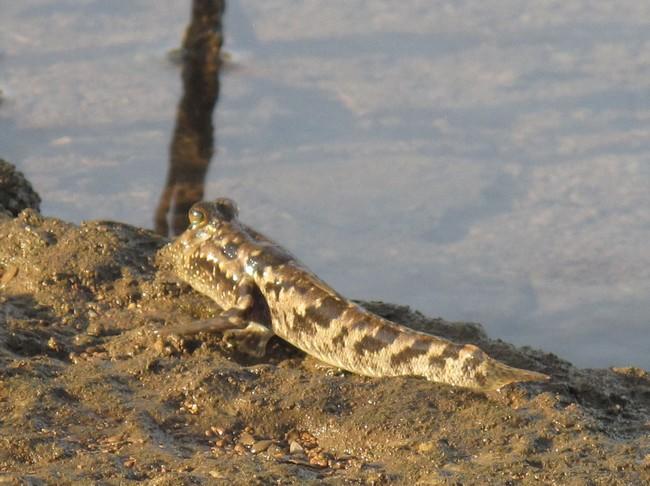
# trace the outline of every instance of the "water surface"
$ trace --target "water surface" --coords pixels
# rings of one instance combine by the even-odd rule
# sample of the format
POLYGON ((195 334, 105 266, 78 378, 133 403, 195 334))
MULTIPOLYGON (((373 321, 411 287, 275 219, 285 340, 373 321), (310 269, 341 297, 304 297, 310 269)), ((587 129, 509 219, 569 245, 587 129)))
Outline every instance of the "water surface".
MULTIPOLYGON (((550 350, 583 366, 634 365, 650 368, 650 244, 650 5, 633 1, 486 2, 395 2, 232 1, 227 4, 224 48, 232 58, 223 68, 215 117, 215 153, 207 179, 206 196, 228 195, 238 200, 242 219, 282 242, 327 281, 350 297, 406 303, 432 316, 483 322, 491 336, 550 350)), ((182 89, 180 67, 169 61, 168 52, 180 45, 190 12, 189 2, 133 2, 0 0, 0 156, 17 164, 44 197, 43 212, 68 220, 113 219, 150 227, 169 163, 169 148, 182 89)))

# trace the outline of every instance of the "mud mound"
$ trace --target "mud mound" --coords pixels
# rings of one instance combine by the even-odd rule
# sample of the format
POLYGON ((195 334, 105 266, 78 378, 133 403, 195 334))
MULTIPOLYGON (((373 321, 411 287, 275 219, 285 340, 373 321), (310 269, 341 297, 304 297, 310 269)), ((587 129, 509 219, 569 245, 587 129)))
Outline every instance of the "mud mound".
POLYGON ((208 317, 219 310, 213 303, 172 278, 161 251, 166 241, 147 231, 113 222, 93 222, 77 226, 42 216, 28 208, 17 217, 0 220, 0 479, 31 484, 70 483, 130 484, 145 480, 150 484, 558 484, 644 484, 650 481, 650 376, 641 369, 579 370, 554 355, 489 339, 479 325, 432 320, 403 307, 380 303, 364 304, 387 318, 459 341, 476 343, 490 354, 514 366, 540 370, 554 377, 548 384, 513 385, 489 396, 412 378, 370 379, 327 368, 275 337, 265 358, 255 361, 231 354, 216 336, 204 336, 172 346, 158 338, 158 331, 170 325, 208 317))

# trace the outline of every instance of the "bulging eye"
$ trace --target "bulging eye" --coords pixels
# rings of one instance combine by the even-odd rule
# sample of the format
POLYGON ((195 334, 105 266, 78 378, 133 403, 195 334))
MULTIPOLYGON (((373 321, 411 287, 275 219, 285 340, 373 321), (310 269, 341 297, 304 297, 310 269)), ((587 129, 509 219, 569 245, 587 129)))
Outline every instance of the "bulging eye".
POLYGON ((188 216, 190 224, 190 228, 193 229, 199 227, 207 221, 207 217, 204 211, 198 208, 192 208, 189 212, 188 216))

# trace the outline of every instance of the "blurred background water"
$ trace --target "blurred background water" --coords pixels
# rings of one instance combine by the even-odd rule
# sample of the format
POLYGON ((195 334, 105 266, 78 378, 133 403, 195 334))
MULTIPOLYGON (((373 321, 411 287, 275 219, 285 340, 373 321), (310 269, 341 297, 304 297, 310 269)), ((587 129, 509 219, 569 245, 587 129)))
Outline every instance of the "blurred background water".
MULTIPOLYGON (((225 40, 218 101, 214 118, 214 154, 205 185, 205 198, 227 195, 238 201, 242 219, 282 243, 325 280, 349 297, 405 303, 431 316, 482 322, 491 336, 552 351, 582 366, 636 365, 650 369, 650 4, 627 0, 501 1, 427 1, 228 0, 224 21, 225 40)), ((151 227, 170 161, 169 151, 183 89, 179 64, 170 61, 170 52, 180 46, 190 17, 190 1, 0 0, 0 156, 18 165, 43 197, 42 212, 68 220, 111 219, 151 227)))

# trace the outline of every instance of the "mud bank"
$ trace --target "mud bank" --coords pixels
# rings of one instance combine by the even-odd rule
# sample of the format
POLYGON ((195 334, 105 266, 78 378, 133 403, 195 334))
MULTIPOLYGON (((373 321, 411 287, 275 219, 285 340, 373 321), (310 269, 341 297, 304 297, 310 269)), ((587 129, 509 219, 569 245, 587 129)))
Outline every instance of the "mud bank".
MULTIPOLYGON (((0 482, 23 484, 129 484, 144 481, 155 485, 236 484, 643 484, 650 482, 650 374, 638 368, 578 369, 557 356, 488 338, 479 325, 430 319, 405 307, 379 303, 365 303, 371 310, 396 321, 462 342, 472 342, 510 365, 542 371, 552 376, 550 383, 510 386, 489 395, 438 385, 414 378, 370 379, 331 369, 274 337, 268 356, 255 362, 234 354, 215 336, 201 336, 172 347, 157 334, 167 326, 207 317, 219 311, 216 305, 173 278, 161 250, 167 241, 148 231, 115 222, 89 222, 78 226, 40 215, 35 209, 20 210, 16 205, 0 215, 0 482)), ((38 207, 34 197, 21 196, 25 206, 38 207)))

